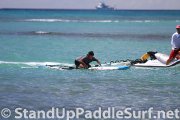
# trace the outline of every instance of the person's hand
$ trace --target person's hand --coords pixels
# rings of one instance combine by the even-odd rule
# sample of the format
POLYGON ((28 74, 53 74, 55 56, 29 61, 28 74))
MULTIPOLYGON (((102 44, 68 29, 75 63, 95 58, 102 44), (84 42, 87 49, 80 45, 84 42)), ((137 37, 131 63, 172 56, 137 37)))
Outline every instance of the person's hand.
POLYGON ((97 62, 99 65, 100 66, 101 66, 101 62, 98 60, 97 62))
POLYGON ((99 65, 95 65, 95 67, 99 67, 101 65, 97 64, 99 65))

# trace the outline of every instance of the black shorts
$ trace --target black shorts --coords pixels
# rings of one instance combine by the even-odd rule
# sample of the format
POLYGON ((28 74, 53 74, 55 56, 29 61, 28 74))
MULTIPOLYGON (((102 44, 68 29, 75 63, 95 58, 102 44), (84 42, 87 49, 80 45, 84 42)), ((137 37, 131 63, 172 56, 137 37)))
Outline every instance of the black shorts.
MULTIPOLYGON (((77 60, 74 61, 74 62, 76 66, 77 69, 81 63, 77 60)), ((89 64, 87 64, 88 68, 92 66, 89 64)))
POLYGON ((80 64, 81 63, 77 60, 74 61, 74 62, 76 66, 76 68, 78 68, 80 64))

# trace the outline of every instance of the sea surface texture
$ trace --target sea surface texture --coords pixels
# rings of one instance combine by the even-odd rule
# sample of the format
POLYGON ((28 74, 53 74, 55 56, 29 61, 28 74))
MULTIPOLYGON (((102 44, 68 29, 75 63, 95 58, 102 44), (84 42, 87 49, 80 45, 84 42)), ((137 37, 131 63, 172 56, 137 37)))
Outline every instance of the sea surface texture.
POLYGON ((107 108, 108 107, 115 107, 118 109, 123 109, 127 107, 137 110, 144 110, 153 107, 158 110, 172 110, 180 107, 180 65, 167 68, 141 68, 131 67, 127 70, 95 71, 97 70, 56 70, 45 67, 46 64, 52 64, 73 65, 76 57, 87 54, 87 52, 93 50, 97 58, 103 63, 115 60, 137 59, 143 54, 149 51, 157 51, 162 53, 169 54, 171 47, 170 41, 173 33, 176 32, 175 26, 180 23, 180 11, 125 11, 121 10, 117 11, 74 10, 0 10, 0 99, 0 109, 5 107, 12 109, 19 107, 37 110, 48 109, 52 107, 65 107, 69 109, 79 107, 93 110, 99 107, 107 108))

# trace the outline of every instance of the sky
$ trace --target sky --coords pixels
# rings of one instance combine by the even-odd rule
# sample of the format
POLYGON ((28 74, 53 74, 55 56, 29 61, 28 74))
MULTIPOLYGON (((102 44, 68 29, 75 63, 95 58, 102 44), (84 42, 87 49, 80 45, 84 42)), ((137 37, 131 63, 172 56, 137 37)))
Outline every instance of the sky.
POLYGON ((118 9, 156 9, 165 10, 163 9, 172 10, 180 10, 180 0, 0 0, 0 8, 37 8, 48 9, 46 8, 53 9, 92 9, 101 1, 102 1, 109 5, 118 9))

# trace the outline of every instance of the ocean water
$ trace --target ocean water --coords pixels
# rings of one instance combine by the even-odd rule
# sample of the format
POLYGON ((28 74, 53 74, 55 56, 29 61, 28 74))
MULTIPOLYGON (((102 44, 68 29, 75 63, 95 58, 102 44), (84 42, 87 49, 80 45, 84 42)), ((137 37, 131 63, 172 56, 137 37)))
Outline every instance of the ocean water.
POLYGON ((143 110, 152 107, 159 110, 168 110, 180 107, 180 65, 168 68, 138 68, 132 67, 128 70, 120 71, 116 70, 112 71, 66 70, 62 71, 49 69, 43 66, 46 64, 52 64, 57 63, 67 65, 72 65, 76 57, 84 55, 91 50, 95 51, 95 55, 102 63, 117 60, 136 59, 148 51, 157 51, 168 54, 171 49, 170 41, 172 35, 175 31, 175 26, 180 23, 180 11, 107 11, 81 10, 0 10, 0 99, 0 109, 5 107, 12 109, 19 107, 37 110, 42 109, 47 109, 51 107, 63 107, 70 108, 81 107, 93 110, 101 106, 105 108, 110 107, 123 108, 130 107, 137 110, 143 110))

